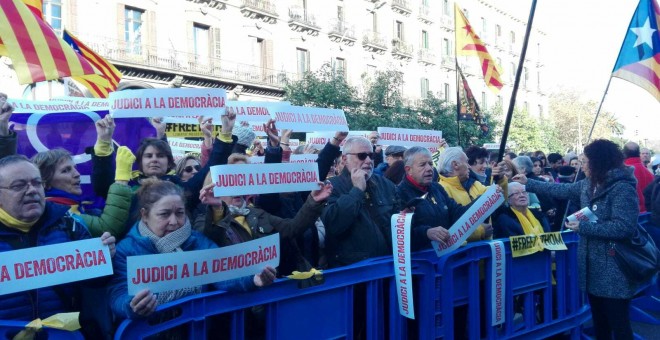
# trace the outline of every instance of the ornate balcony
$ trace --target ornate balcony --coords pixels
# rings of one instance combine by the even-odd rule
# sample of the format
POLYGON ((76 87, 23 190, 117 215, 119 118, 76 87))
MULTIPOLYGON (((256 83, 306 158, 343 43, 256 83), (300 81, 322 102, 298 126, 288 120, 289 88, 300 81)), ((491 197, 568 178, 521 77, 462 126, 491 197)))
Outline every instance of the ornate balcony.
POLYGON ((436 60, 436 56, 435 52, 427 48, 421 48, 418 52, 418 58, 419 62, 428 65, 435 65, 437 61, 436 60))
POLYGON ((362 42, 364 49, 370 52, 374 52, 382 54, 387 50, 387 45, 384 38, 379 32, 367 30, 363 37, 363 42, 362 42))
POLYGON ((451 17, 446 15, 442 15, 444 16, 441 16, 440 25, 442 29, 448 32, 450 32, 454 31, 454 19, 451 17))
POLYGON ((219 9, 221 10, 226 9, 228 0, 187 0, 187 1, 209 7, 210 8, 219 9))
POLYGON ((392 39, 392 54, 394 58, 399 59, 413 59, 413 49, 412 44, 409 44, 402 40, 396 39, 392 39))
POLYGON ((233 62, 207 56, 203 56, 177 51, 172 48, 159 48, 155 46, 141 45, 139 49, 129 48, 124 41, 103 37, 93 37, 87 36, 85 41, 89 41, 89 47, 118 66, 122 66, 132 69, 132 76, 161 80, 153 76, 154 74, 167 80, 175 75, 183 76, 185 84, 185 79, 204 79, 209 84, 226 83, 243 85, 262 88, 268 88, 279 91, 283 89, 287 80, 298 80, 297 74, 251 65, 233 62))
POLYGON ((278 16, 275 4, 268 0, 243 0, 240 9, 241 13, 246 17, 254 19, 260 19, 267 23, 276 24, 278 19, 278 16))
POLYGON ((347 25, 346 22, 335 19, 330 20, 330 29, 328 35, 331 40, 338 43, 343 43, 349 46, 353 46, 357 40, 355 34, 354 25, 347 25))
POLYGON ((392 3, 392 8, 395 12, 408 16, 412 13, 412 9, 409 4, 407 0, 393 0, 392 3))
POLYGON ((451 70, 455 70, 455 58, 451 56, 445 55, 443 55, 441 61, 441 66, 446 69, 451 70))
POLYGON ((307 32, 307 34, 314 36, 318 36, 320 31, 320 27, 316 23, 315 17, 313 15, 308 13, 306 9, 300 6, 290 6, 289 9, 289 19, 288 24, 290 28, 294 31, 299 32, 307 32))
POLYGON ((431 16, 431 12, 429 6, 427 5, 421 5, 419 6, 418 19, 419 21, 425 24, 433 24, 433 17, 431 16))

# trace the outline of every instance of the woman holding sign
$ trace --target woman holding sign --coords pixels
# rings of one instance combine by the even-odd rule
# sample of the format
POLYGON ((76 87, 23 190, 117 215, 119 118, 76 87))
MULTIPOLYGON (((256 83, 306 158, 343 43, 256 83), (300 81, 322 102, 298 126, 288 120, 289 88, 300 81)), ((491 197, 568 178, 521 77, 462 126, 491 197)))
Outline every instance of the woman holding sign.
MULTIPOLYGON (((127 257, 133 256, 208 249, 217 247, 212 241, 192 229, 185 212, 185 204, 182 188, 172 183, 155 179, 147 179, 142 182, 141 188, 137 191, 139 210, 141 218, 117 246, 117 255, 113 258, 114 276, 109 287, 112 312, 119 318, 131 318, 146 317, 152 314, 160 304, 205 291, 209 287, 199 286, 173 290, 154 294, 148 289, 141 290, 134 297, 128 294, 128 278, 131 273, 127 273, 127 257)), ((267 266, 260 274, 217 283, 212 287, 219 290, 244 291, 271 284, 275 278, 275 269, 267 266)), ((140 281, 146 281, 146 277, 141 277, 140 281)))
POLYGON ((528 181, 526 175, 517 175, 512 179, 526 186, 527 191, 544 194, 553 198, 580 202, 581 208, 589 208, 598 219, 594 221, 583 221, 567 222, 566 227, 580 234, 578 253, 579 277, 580 288, 588 294, 597 339, 632 339, 633 335, 629 315, 630 300, 638 287, 638 283, 627 278, 616 264, 613 243, 631 238, 636 228, 638 213, 638 201, 636 189, 636 181, 631 170, 625 166, 622 152, 616 144, 608 140, 596 140, 585 147, 582 162, 582 170, 586 176, 586 180, 574 183, 558 184, 539 181, 528 181))

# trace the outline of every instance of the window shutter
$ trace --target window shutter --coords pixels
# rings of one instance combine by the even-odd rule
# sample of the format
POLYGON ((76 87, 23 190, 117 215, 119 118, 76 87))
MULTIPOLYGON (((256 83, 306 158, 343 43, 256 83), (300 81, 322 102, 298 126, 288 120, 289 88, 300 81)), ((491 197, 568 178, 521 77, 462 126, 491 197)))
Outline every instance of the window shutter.
POLYGON ((67 15, 66 20, 66 24, 64 27, 68 29, 70 31, 78 33, 77 30, 77 0, 69 0, 68 3, 67 15))
POLYGON ((146 42, 148 45, 146 49, 148 54, 152 53, 157 56, 156 44, 157 46, 157 37, 156 28, 157 30, 156 11, 147 11, 146 16, 147 21, 146 25, 147 31, 148 36, 146 41, 142 39, 143 48, 146 42))
POLYGON ((221 33, 220 28, 216 27, 212 28, 213 43, 211 46, 212 46, 213 56, 214 58, 221 59, 221 33))
POLYGON ((118 48, 123 51, 126 47, 125 38, 125 4, 117 4, 117 20, 118 48))

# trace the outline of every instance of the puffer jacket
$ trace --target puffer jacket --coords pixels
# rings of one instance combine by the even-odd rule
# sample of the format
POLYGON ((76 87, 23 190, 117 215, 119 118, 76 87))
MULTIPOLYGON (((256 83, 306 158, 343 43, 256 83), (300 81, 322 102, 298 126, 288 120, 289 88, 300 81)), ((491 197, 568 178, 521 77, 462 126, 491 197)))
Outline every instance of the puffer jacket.
POLYGON ((354 263, 368 258, 387 255, 391 255, 391 234, 390 221, 391 215, 399 212, 401 208, 396 188, 392 182, 380 175, 372 175, 367 182, 367 187, 365 192, 353 186, 348 168, 344 168, 341 175, 329 179, 333 187, 333 191, 321 216, 322 221, 326 228, 326 253, 330 267, 338 267, 354 263))
MULTIPOLYGON (((134 313, 130 306, 130 302, 133 296, 128 295, 127 280, 127 258, 131 256, 158 254, 158 251, 151 240, 141 235, 138 229, 138 222, 131 228, 126 236, 122 241, 118 243, 115 256, 113 258, 113 266, 114 274, 108 286, 108 295, 111 302, 111 308, 114 315, 121 319, 132 318, 139 318, 140 316, 134 313)), ((216 290, 237 291, 247 291, 256 288, 253 282, 252 275, 240 278, 216 283, 212 285, 216 290)), ((181 250, 186 251, 212 249, 217 247, 213 242, 198 232, 193 230, 189 238, 181 245, 181 250)))
POLYGON ((609 171, 605 183, 594 189, 589 179, 569 184, 559 184, 536 181, 527 181, 526 190, 532 192, 545 194, 556 199, 569 199, 575 202, 580 202, 580 208, 588 207, 599 219, 595 222, 580 222, 578 233, 580 237, 578 248, 579 283, 582 290, 599 297, 623 299, 631 299, 639 285, 629 280, 621 271, 615 261, 613 243, 632 237, 637 223, 639 206, 636 188, 636 181, 631 168, 621 167, 609 171))
MULTIPOLYGON (((47 202, 42 216, 27 234, 0 224, 0 252, 57 244, 67 242, 87 239, 91 237, 87 229, 67 211, 70 207, 47 202)), ((4 295, 0 295, 0 320, 18 320, 29 321, 39 318, 45 318, 57 313, 73 311, 73 302, 77 295, 80 281, 68 284, 48 287, 4 295)))

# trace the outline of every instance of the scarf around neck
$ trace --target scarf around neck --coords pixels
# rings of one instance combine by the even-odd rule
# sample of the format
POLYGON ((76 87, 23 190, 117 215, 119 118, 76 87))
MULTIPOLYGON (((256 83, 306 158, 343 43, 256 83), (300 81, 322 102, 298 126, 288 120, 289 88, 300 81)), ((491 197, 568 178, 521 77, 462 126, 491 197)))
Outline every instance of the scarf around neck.
POLYGON ((529 209, 526 209, 525 213, 522 213, 512 207, 510 208, 514 213, 521 224, 523 231, 525 235, 539 235, 544 233, 543 227, 539 221, 535 217, 529 209))
POLYGON ((149 239, 157 249, 158 253, 167 253, 177 251, 182 251, 180 247, 191 235, 192 231, 191 225, 187 217, 184 225, 178 229, 161 237, 154 234, 144 222, 140 219, 138 226, 138 230, 140 235, 149 239))
POLYGON ((15 218, 10 215, 4 209, 0 208, 0 223, 4 224, 4 225, 13 229, 16 229, 24 233, 28 233, 33 225, 39 220, 37 218, 35 221, 27 222, 22 221, 15 218))

